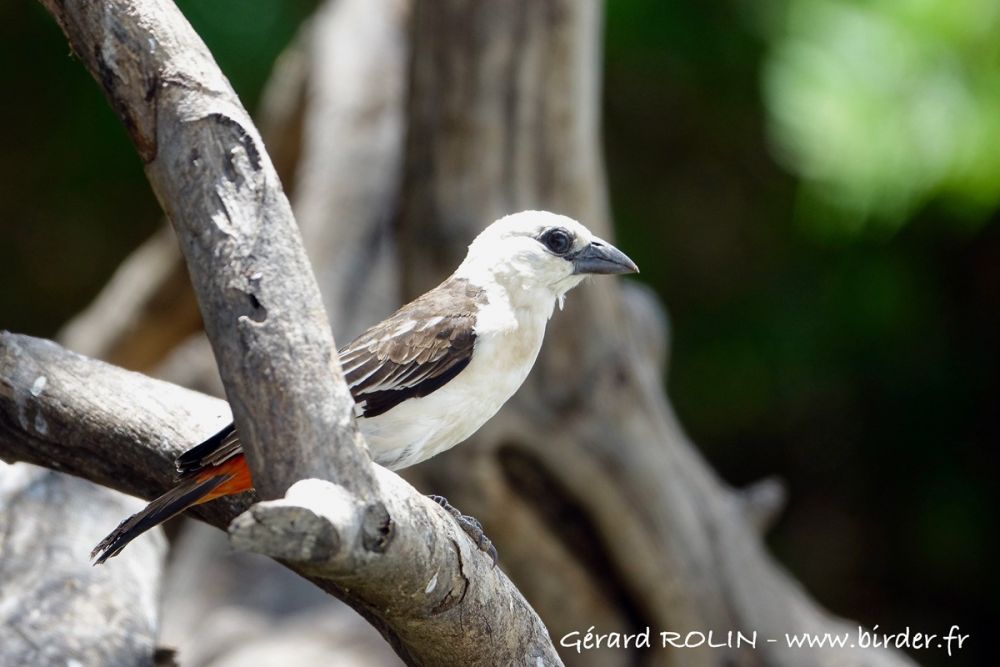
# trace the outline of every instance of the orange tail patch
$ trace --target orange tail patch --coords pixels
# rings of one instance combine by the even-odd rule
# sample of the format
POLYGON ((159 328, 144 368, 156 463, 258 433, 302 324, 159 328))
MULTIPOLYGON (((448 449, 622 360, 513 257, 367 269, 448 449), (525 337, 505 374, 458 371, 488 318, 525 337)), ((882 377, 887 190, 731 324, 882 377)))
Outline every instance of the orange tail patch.
POLYGON ((253 490, 253 483, 251 473, 243 454, 239 454, 212 468, 211 468, 196 476, 197 480, 202 481, 225 476, 229 478, 193 504, 201 504, 225 496, 253 490))
POLYGON ((182 480, 174 487, 150 503, 141 511, 125 520, 110 534, 96 546, 91 555, 96 564, 101 564, 118 553, 130 542, 143 533, 191 507, 224 496, 239 493, 253 488, 252 478, 243 454, 239 454, 197 474, 182 480))

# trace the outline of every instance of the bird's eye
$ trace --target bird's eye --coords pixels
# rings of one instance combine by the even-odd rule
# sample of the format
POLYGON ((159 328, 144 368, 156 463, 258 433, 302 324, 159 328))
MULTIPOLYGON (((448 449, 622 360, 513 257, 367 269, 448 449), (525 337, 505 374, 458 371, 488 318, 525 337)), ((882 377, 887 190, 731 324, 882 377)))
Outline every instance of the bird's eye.
POLYGON ((557 255, 562 255, 568 252, 572 246, 572 238, 566 230, 559 228, 555 228, 544 233, 540 239, 543 244, 552 252, 557 255))

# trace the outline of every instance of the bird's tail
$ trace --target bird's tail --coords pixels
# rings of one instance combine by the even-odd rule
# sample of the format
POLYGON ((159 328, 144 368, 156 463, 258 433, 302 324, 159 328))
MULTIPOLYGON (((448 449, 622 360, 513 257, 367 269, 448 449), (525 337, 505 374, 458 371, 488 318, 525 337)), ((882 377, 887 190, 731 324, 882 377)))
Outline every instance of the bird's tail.
POLYGON ((222 496, 242 492, 252 488, 252 482, 244 456, 240 454, 229 459, 192 477, 182 480, 179 484, 151 502, 142 510, 126 519, 94 548, 90 555, 97 565, 116 555, 128 544, 138 536, 191 507, 222 496))

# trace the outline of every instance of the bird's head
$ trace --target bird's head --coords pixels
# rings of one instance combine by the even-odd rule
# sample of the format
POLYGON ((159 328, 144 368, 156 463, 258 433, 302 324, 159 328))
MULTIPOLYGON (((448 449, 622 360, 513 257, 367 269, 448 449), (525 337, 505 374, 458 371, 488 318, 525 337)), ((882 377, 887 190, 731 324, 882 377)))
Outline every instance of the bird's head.
POLYGON ((568 217, 545 211, 524 211, 503 217, 490 225, 469 245, 468 255, 456 273, 479 284, 491 281, 505 288, 512 298, 525 297, 530 298, 551 297, 549 303, 558 300, 590 274, 618 274, 639 272, 634 262, 611 244, 595 236, 583 225, 568 217))

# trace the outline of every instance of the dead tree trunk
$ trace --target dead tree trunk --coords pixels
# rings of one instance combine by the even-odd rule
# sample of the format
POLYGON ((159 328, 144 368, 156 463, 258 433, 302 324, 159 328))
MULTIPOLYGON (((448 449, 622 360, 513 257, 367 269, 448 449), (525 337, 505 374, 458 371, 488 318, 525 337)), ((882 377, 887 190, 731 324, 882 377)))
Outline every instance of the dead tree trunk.
MULTIPOLYGON (((849 631, 853 626, 824 612, 765 552, 760 534, 781 501, 771 484, 740 492, 719 481, 680 428, 661 387, 667 347, 666 317, 648 291, 603 280, 571 293, 565 312, 556 314, 536 368, 512 402, 469 443, 415 470, 410 478, 480 518, 500 548, 501 564, 540 613, 555 640, 573 631, 636 632, 651 627, 654 649, 562 652, 570 664, 768 665, 909 664, 904 655, 890 651, 853 649, 796 651, 763 641, 789 633, 849 631), (758 632, 757 647, 660 649, 658 632, 758 632)), ((338 337, 353 334, 446 275, 477 231, 500 214, 527 208, 545 208, 572 215, 606 238, 610 226, 598 131, 601 5, 573 0, 486 2, 467 0, 388 1, 344 0, 326 3, 279 66, 267 101, 263 131, 286 183, 338 337)), ((141 358, 147 369, 164 362, 172 377, 205 384, 213 369, 205 345, 185 343, 185 359, 202 358, 201 371, 178 374, 169 360, 179 335, 141 358)), ((140 331, 152 298, 162 299, 171 271, 162 270, 163 278, 128 308, 130 326, 140 331)), ((98 328, 100 345, 87 351, 113 357, 125 345, 121 332, 98 328)), ((71 331, 84 331, 93 312, 82 314, 71 331)))

